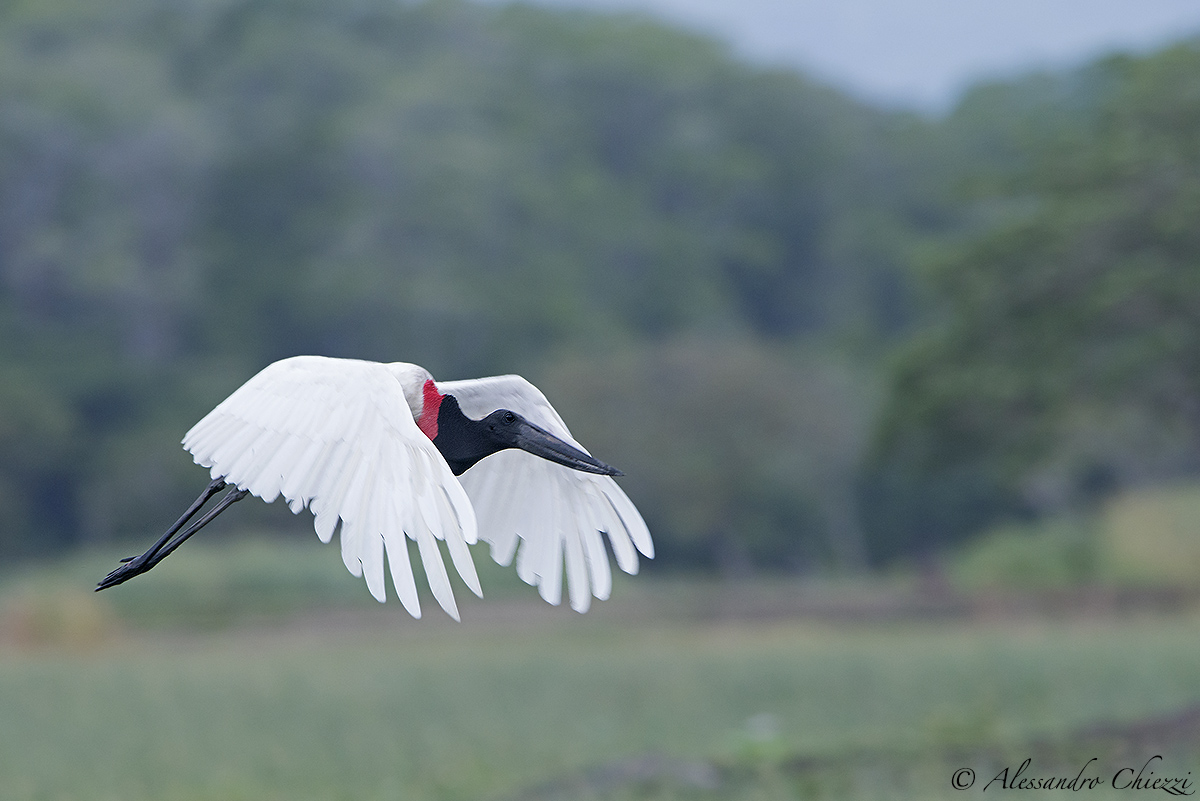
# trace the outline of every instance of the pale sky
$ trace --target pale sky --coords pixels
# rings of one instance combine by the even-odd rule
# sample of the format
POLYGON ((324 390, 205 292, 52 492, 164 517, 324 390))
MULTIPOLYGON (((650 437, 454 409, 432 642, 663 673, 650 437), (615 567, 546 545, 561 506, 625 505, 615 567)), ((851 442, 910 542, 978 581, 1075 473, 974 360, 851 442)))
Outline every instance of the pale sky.
POLYGON ((966 85, 979 78, 1004 77, 1043 67, 1071 66, 1108 52, 1149 50, 1200 32, 1200 0, 885 0, 527 0, 541 5, 644 11, 730 41, 739 53, 761 63, 799 66, 811 75, 879 103, 937 110, 946 108, 966 85))

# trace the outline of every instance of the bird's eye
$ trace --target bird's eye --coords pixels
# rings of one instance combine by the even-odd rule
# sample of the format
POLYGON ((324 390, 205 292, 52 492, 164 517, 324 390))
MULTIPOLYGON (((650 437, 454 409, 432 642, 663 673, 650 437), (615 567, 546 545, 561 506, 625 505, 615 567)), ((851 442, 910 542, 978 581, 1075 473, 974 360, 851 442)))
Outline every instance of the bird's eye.
POLYGON ((510 411, 506 411, 503 416, 503 421, 506 425, 511 424, 515 421, 515 415, 510 411))

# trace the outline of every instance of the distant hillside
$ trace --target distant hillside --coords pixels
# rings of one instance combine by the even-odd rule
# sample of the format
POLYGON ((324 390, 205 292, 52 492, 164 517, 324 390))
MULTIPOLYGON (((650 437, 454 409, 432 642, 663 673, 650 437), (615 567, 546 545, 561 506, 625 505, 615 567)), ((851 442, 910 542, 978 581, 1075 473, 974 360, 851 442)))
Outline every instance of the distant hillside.
POLYGON ((544 357, 673 337, 737 332, 774 339, 851 330, 875 337, 905 320, 903 214, 907 191, 885 146, 895 120, 786 73, 767 73, 736 63, 715 43, 644 22, 522 8, 486 9, 460 2, 334 4, 277 0, 64 2, 6 5, 0 12, 0 359, 0 490, 8 518, 0 549, 37 550, 159 526, 194 479, 174 444, 190 422, 267 361, 300 352, 418 361, 444 377, 535 368, 544 357))

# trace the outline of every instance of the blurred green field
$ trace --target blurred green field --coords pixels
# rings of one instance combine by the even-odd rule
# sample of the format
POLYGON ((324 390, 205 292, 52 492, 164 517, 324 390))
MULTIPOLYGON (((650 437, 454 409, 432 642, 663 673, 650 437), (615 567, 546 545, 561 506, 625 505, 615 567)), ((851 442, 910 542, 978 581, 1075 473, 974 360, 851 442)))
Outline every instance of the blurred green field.
MULTIPOLYGON (((949 785, 952 771, 969 766, 984 780, 1032 756, 1035 775, 1076 770, 1095 755, 1106 782, 1118 768, 1164 753, 1160 775, 1200 771, 1200 615, 1189 606, 1169 614, 924 619, 724 614, 699 602, 729 589, 718 584, 639 577, 617 586, 617 597, 585 616, 546 607, 498 571, 484 573, 488 602, 464 603, 464 624, 455 624, 433 607, 422 621, 411 621, 395 603, 379 607, 343 569, 334 549, 261 542, 191 547, 139 580, 96 596, 86 591, 108 565, 103 557, 82 558, 0 582, 0 779, 3 799, 214 799, 651 799, 964 798, 949 785)), ((760 604, 774 597, 787 601, 788 585, 763 583, 755 588, 760 604)), ((850 586, 821 592, 861 596, 868 588, 850 586)))

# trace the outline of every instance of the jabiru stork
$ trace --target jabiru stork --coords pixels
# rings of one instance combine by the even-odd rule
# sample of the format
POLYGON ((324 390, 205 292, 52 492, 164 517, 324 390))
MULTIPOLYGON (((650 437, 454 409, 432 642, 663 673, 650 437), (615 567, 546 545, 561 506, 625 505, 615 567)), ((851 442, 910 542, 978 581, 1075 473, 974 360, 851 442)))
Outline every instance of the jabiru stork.
POLYGON ((498 564, 515 562, 518 575, 552 605, 561 601, 564 565, 571 607, 580 612, 611 592, 611 572, 601 534, 606 533, 618 566, 630 575, 638 571, 638 553, 653 558, 653 542, 644 520, 613 478, 621 472, 591 456, 572 436, 560 416, 536 387, 516 374, 440 383, 418 365, 298 355, 268 365, 188 430, 181 443, 199 465, 210 469, 211 484, 147 552, 127 559, 98 584, 97 592, 147 572, 234 502, 252 494, 269 503, 283 495, 293 513, 310 508, 319 540, 329 543, 339 523, 342 559, 352 575, 363 577, 373 597, 385 601, 384 553, 399 600, 414 618, 421 614, 406 538, 415 540, 433 596, 456 621, 460 617, 437 541, 444 541, 456 570, 475 595, 483 596, 468 545, 483 540, 498 564), (197 521, 188 523, 210 499, 228 486, 228 493, 197 521))

